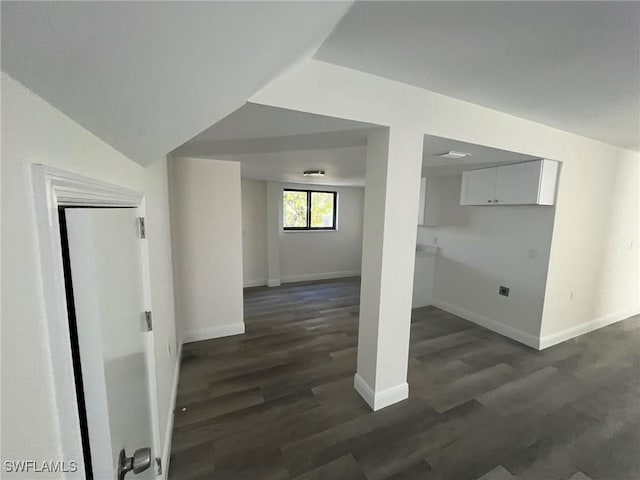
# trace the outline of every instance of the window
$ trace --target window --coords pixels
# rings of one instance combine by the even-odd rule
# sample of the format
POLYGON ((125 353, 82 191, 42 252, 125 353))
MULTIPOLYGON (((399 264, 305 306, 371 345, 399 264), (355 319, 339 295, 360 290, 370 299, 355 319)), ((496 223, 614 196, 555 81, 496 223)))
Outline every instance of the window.
POLYGON ((336 230, 336 216, 337 192, 303 190, 285 189, 283 192, 283 226, 284 230, 336 230))

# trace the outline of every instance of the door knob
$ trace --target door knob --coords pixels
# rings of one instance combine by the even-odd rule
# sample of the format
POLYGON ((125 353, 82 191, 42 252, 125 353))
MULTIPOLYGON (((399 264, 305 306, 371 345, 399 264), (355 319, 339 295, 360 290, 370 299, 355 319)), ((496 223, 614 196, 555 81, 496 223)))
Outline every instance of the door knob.
POLYGON ((118 469, 118 480, 124 480, 125 474, 132 470, 134 474, 141 473, 150 467, 151 463, 151 449, 147 447, 148 448, 143 448, 137 449, 131 457, 127 457, 124 448, 120 451, 118 469))

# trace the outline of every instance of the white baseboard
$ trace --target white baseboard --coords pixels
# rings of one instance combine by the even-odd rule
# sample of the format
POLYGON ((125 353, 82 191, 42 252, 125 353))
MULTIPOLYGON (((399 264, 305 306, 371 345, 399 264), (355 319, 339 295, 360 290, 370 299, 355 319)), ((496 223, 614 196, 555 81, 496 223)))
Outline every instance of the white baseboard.
POLYGON ((183 333, 183 342, 186 343, 223 337, 241 334, 245 333, 245 327, 244 323, 238 323, 236 324, 224 325, 189 331, 183 333))
POLYGON ((176 364, 174 370, 174 374, 170 399, 168 416, 166 426, 162 457, 162 474, 160 478, 167 479, 169 467, 172 438, 172 433, 174 421, 174 413, 176 405, 177 392, 179 381, 179 377, 181 361, 182 346, 182 342, 179 342, 176 358, 176 364))
POLYGON ((277 287, 281 285, 281 283, 280 279, 269 279, 267 282, 267 286, 270 287, 277 287))
POLYGON ((510 326, 506 325, 473 312, 464 309, 438 299, 433 299, 432 305, 447 312, 465 319, 500 334, 533 348, 539 349, 539 337, 525 332, 510 326))
POLYGON ((243 288, 246 288, 263 286, 269 285, 267 279, 261 279, 257 280, 250 280, 243 283, 243 288))
POLYGON ((638 314, 640 314, 640 311, 632 309, 603 316, 588 322, 553 333, 540 338, 540 349, 544 349, 568 340, 591 332, 617 322, 638 314))
POLYGON ((338 278, 351 277, 360 275, 360 271, 335 271, 337 272, 314 273, 308 274, 288 275, 281 278, 281 283, 290 283, 307 281, 322 280, 338 278))
POLYGON ((372 409, 376 411, 406 399, 408 398, 409 388, 407 382, 375 393, 374 391, 357 372, 354 377, 354 387, 372 409))

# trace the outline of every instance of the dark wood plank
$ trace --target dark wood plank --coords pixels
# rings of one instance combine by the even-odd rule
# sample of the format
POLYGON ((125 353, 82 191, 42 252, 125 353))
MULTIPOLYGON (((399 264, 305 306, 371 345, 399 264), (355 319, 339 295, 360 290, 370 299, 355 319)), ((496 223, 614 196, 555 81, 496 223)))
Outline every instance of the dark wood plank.
POLYGON ((353 278, 245 290, 246 334, 184 345, 183 351, 169 477, 178 480, 231 479, 355 479, 484 480, 522 479, 623 480, 640 478, 640 377, 640 317, 636 316, 540 353, 431 306, 412 311, 409 371, 410 399, 373 413, 353 388, 357 351, 359 279, 353 278))

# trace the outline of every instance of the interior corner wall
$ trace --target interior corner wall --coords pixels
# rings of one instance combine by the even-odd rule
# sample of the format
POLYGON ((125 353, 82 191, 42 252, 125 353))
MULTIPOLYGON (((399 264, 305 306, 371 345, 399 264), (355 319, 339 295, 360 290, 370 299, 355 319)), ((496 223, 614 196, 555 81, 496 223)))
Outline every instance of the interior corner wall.
POLYGON ((267 253, 267 182, 261 181, 242 179, 241 183, 242 205, 242 235, 243 257, 243 286, 248 287, 266 285, 268 280, 267 253))
POLYGON ((240 164, 235 162, 192 158, 175 158, 170 160, 170 196, 176 304, 176 310, 181 338, 186 342, 244 333, 243 308, 243 295, 242 224, 240 164))
MULTIPOLYGON (((38 163, 143 192, 145 199, 151 280, 151 298, 154 314, 154 332, 156 348, 158 406, 161 439, 165 439, 167 421, 172 414, 171 400, 177 361, 170 245, 166 159, 160 159, 145 169, 134 163, 11 78, 2 73, 2 253, 2 271, 1 275, 2 309, 2 404, 1 408, 2 440, 2 460, 82 460, 82 454, 78 451, 79 458, 61 458, 61 445, 65 438, 65 425, 60 425, 58 411, 67 407, 56 403, 56 386, 52 380, 53 361, 50 356, 47 317, 45 306, 31 174, 31 164, 38 163)), ((23 478, 23 474, 3 473, 2 478, 23 478)), ((46 473, 48 479, 63 478, 63 473, 46 473)))
POLYGON ((546 206, 463 206, 459 204, 461 181, 461 175, 435 177, 431 180, 438 183, 437 215, 438 225, 434 227, 419 227, 418 242, 433 245, 441 247, 436 261, 433 304, 519 340, 532 346, 537 346, 542 314, 555 208, 546 206), (509 297, 499 296, 498 291, 500 285, 510 287, 509 297))
POLYGON ((557 209, 541 332, 541 345, 546 347, 636 314, 640 312, 640 153, 620 151, 598 157, 586 157, 574 162, 566 162, 562 165, 557 202, 562 208, 557 209))
POLYGON ((282 189, 287 188, 331 190, 338 192, 338 227, 336 231, 304 231, 288 232, 282 230, 282 219, 277 216, 268 217, 266 208, 268 191, 267 182, 242 179, 244 269, 245 275, 244 286, 265 285, 270 278, 267 266, 269 261, 268 234, 268 222, 273 222, 277 229, 276 246, 279 257, 280 282, 285 283, 361 275, 362 239, 364 196, 364 187, 339 187, 302 184, 280 183, 278 189, 271 189, 271 194, 278 197, 270 200, 274 202, 282 202, 282 189))

